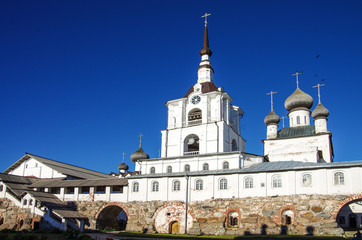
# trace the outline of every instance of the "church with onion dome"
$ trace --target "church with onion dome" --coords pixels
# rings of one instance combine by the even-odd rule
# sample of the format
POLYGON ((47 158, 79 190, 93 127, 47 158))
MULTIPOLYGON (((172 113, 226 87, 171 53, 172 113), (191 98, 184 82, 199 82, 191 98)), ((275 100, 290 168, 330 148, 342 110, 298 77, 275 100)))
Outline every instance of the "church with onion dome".
POLYGON ((130 156, 135 172, 123 161, 119 164, 117 173, 106 174, 28 153, 14 163, 0 175, 0 200, 17 213, 17 218, 11 218, 0 211, 0 229, 11 226, 18 229, 55 228, 63 230, 74 228, 83 231, 87 229, 114 229, 144 232, 205 234, 218 235, 239 235, 247 232, 255 234, 264 226, 269 227, 269 233, 278 234, 282 226, 294 234, 309 234, 311 229, 318 235, 342 235, 347 229, 359 229, 362 225, 362 161, 344 162, 334 162, 332 134, 327 127, 329 112, 321 103, 320 84, 318 84, 318 104, 313 110, 313 98, 299 87, 300 71, 293 74, 297 81, 296 90, 285 100, 284 105, 288 112, 289 126, 280 128, 280 118, 273 108, 273 96, 276 92, 271 91, 271 109, 264 119, 266 126, 266 139, 262 140, 263 156, 247 152, 240 123, 244 112, 239 106, 233 105, 233 99, 221 85, 223 76, 214 79, 214 70, 211 63, 212 52, 209 47, 208 28, 205 14, 205 23, 200 62, 193 86, 185 90, 185 95, 166 102, 167 112, 166 129, 162 130, 160 158, 151 158, 142 148, 141 138, 139 148, 130 156))

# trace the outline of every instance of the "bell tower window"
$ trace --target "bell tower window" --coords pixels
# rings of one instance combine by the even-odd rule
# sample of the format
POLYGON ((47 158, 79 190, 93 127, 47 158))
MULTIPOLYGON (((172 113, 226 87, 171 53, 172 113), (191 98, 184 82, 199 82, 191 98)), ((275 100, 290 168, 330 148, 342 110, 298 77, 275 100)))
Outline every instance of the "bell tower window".
POLYGON ((190 155, 198 155, 199 153, 199 137, 193 133, 185 138, 184 145, 184 154, 185 156, 190 155))
POLYGON ((193 109, 189 112, 188 117, 188 125, 194 125, 201 124, 202 122, 202 113, 201 109, 195 108, 197 109, 193 109))
POLYGON ((233 139, 232 142, 232 151, 238 151, 238 148, 237 143, 235 139, 233 139))

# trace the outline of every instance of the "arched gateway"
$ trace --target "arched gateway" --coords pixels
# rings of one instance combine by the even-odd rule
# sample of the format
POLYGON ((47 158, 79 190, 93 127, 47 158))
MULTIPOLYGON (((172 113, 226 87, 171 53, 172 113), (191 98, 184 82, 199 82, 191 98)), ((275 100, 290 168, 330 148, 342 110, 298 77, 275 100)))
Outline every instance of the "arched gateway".
POLYGON ((96 216, 96 229, 102 230, 105 229, 126 230, 126 227, 128 219, 128 213, 120 204, 116 203, 110 203, 101 208, 96 216))
POLYGON ((339 203, 337 208, 338 212, 335 213, 336 220, 339 226, 343 228, 345 230, 356 231, 354 230, 362 229, 362 194, 354 194, 339 203))

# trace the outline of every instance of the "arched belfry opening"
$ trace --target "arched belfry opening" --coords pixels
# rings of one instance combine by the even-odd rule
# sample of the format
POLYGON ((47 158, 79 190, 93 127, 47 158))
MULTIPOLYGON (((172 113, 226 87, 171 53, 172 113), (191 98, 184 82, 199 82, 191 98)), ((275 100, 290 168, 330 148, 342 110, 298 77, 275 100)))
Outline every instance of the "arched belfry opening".
POLYGON ((110 205, 112 206, 108 206, 101 210, 96 220, 96 229, 101 230, 106 229, 125 230, 126 228, 127 223, 128 219, 126 212, 120 206, 114 205, 110 205))
POLYGON ((191 134, 186 137, 184 141, 184 155, 198 155, 199 153, 199 137, 197 135, 193 134, 191 134))
POLYGON ((194 125, 201 124, 202 122, 202 113, 201 109, 197 108, 196 108, 194 109, 193 109, 189 112, 188 117, 188 125, 194 125))

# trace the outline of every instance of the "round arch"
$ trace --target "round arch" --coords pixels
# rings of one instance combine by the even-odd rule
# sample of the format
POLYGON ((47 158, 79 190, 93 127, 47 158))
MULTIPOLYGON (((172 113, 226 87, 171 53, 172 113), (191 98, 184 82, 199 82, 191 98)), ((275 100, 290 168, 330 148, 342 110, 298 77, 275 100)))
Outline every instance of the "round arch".
POLYGON ((362 194, 354 194, 338 202, 333 215, 337 223, 342 229, 347 230, 353 230, 360 229, 360 225, 362 224, 362 194))
POLYGON ((198 155, 199 153, 199 141, 200 143, 199 137, 195 134, 191 134, 187 136, 184 141, 184 154, 187 155, 198 155))
POLYGON ((103 206, 98 212, 95 217, 96 223, 96 229, 100 229, 100 230, 108 228, 109 229, 125 230, 126 228, 127 223, 129 219, 129 214, 127 210, 121 204, 112 202, 103 206))

